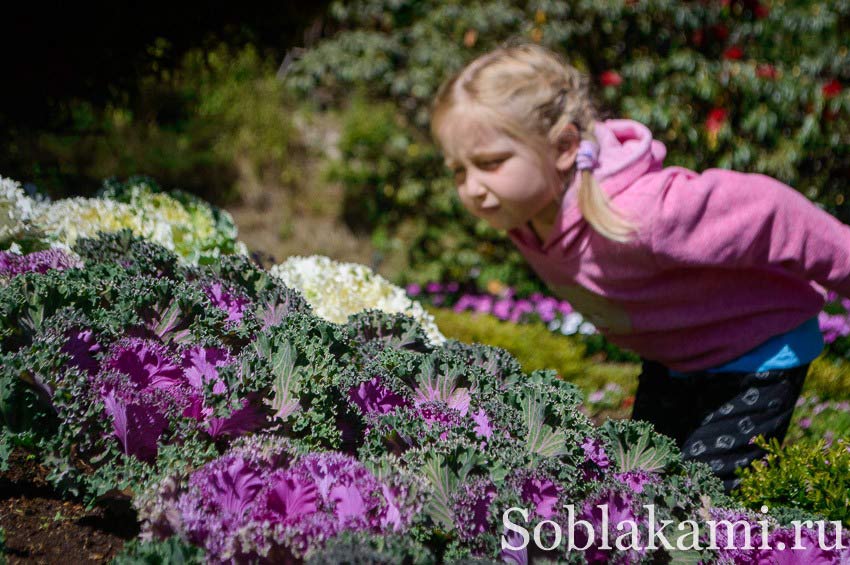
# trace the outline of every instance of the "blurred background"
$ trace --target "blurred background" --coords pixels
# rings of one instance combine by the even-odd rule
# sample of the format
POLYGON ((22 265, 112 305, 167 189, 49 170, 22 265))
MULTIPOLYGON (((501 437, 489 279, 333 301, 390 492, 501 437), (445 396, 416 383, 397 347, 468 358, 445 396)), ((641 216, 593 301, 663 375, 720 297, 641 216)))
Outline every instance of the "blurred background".
POLYGON ((231 211, 247 245, 280 261, 288 255, 318 253, 367 264, 398 284, 450 281, 481 290, 508 285, 524 295, 544 288, 503 236, 466 215, 456 198, 451 180, 427 133, 428 103, 440 80, 472 58, 510 37, 522 36, 563 52, 571 63, 590 75, 603 117, 628 117, 645 122, 668 147, 667 164, 699 169, 719 167, 769 174, 789 184, 847 223, 850 219, 847 193, 850 176, 850 53, 850 2, 801 0, 601 1, 502 1, 363 0, 351 2, 293 1, 260 6, 236 2, 217 9, 201 3, 23 4, 8 20, 1 38, 4 80, 0 110, 0 174, 53 197, 93 194, 106 178, 146 174, 164 187, 185 189, 231 211))

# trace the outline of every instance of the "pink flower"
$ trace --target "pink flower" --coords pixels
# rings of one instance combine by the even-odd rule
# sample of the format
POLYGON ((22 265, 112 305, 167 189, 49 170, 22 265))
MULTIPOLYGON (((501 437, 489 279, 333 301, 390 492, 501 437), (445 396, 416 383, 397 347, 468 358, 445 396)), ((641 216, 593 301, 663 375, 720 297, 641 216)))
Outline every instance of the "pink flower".
POLYGON ((421 292, 421 287, 420 285, 415 283, 410 283, 412 284, 407 285, 406 290, 407 294, 411 296, 418 296, 421 292))

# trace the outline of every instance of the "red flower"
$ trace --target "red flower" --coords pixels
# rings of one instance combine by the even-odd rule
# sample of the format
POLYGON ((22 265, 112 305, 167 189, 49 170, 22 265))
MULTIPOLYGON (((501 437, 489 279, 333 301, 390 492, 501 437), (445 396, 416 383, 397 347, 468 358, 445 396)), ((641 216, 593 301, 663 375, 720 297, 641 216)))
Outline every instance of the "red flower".
POLYGON ((725 122, 727 117, 727 111, 722 108, 714 108, 709 113, 705 123, 706 128, 710 134, 717 134, 725 122))
POLYGON ((763 78, 773 80, 777 79, 777 72, 774 66, 769 64, 759 64, 756 70, 756 74, 759 78, 763 78))
POLYGON ((770 11, 769 7, 763 4, 757 3, 753 9, 753 13, 756 19, 764 19, 769 15, 770 11))
POLYGON ((822 93, 825 99, 830 99, 838 95, 842 91, 842 86, 840 82, 836 79, 832 79, 829 83, 825 84, 822 88, 822 93))
POLYGON ((742 58, 744 54, 743 50, 737 45, 733 45, 724 51, 723 56, 724 59, 733 60, 738 60, 742 58))
POLYGON ((608 70, 600 74, 600 81, 603 86, 619 86, 622 82, 622 78, 616 71, 608 70))

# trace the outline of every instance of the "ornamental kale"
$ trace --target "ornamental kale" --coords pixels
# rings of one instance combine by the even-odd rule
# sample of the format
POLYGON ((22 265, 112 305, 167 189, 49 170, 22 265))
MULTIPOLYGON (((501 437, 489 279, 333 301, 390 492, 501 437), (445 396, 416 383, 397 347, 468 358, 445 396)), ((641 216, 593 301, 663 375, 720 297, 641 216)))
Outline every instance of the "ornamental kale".
MULTIPOLYGON (((596 428, 580 411, 581 392, 549 371, 523 372, 515 358, 502 349, 450 340, 437 346, 419 321, 405 316, 366 309, 339 323, 317 317, 302 296, 243 255, 224 256, 209 265, 186 265, 172 252, 125 231, 77 241, 74 250, 83 259, 75 268, 34 269, 5 278, 0 288, 0 446, 23 445, 39 456, 52 484, 91 503, 103 496, 133 496, 148 541, 171 539, 204 549, 206 561, 277 561, 333 559, 346 546, 358 555, 423 562, 506 560, 521 563, 539 558, 577 561, 563 546, 549 552, 501 550, 502 512, 511 506, 526 509, 532 525, 546 519, 562 522, 571 503, 577 517, 599 525, 598 503, 607 503, 613 516, 634 519, 636 536, 647 529, 637 511, 652 503, 659 519, 704 521, 706 505, 733 507, 706 465, 684 461, 673 443, 642 422, 610 422, 596 428)), ((664 550, 609 550, 592 544, 583 559, 593 562, 669 559, 664 550)))
POLYGON ((10 277, 29 272, 44 273, 50 269, 82 268, 82 262, 78 259, 59 249, 51 249, 42 251, 37 251, 24 255, 20 255, 5 251, 0 251, 0 277, 10 277))
POLYGON ((799 541, 794 528, 782 527, 770 516, 759 515, 749 511, 714 508, 710 512, 711 519, 718 523, 717 527, 709 530, 701 539, 704 545, 711 543, 713 537, 718 548, 716 552, 716 562, 725 565, 734 565, 740 563, 775 563, 780 565, 800 563, 813 564, 822 564, 845 563, 850 556, 848 533, 836 529, 833 523, 827 523, 821 535, 820 528, 813 530, 811 522, 801 524, 799 541), (836 549, 837 541, 841 541, 841 548, 836 549), (820 535, 825 542, 818 542, 820 535), (728 523, 728 527, 721 524, 728 523))
POLYGON ((406 530, 417 516, 422 504, 422 495, 407 495, 418 488, 417 481, 409 477, 400 482, 398 476, 389 482, 380 479, 355 458, 339 453, 300 453, 286 441, 269 437, 241 442, 227 453, 199 469, 186 478, 166 479, 159 487, 160 492, 142 498, 141 514, 149 534, 155 530, 161 535, 177 533, 205 549, 209 558, 216 561, 233 560, 240 561, 257 559, 266 562, 300 558, 322 546, 325 540, 343 532, 388 533, 406 530))

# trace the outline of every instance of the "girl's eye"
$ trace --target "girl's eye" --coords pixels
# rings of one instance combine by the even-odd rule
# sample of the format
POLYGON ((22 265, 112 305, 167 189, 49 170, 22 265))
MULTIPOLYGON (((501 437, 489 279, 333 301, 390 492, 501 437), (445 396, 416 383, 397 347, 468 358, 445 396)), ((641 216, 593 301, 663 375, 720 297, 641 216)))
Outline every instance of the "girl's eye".
POLYGON ((483 162, 478 166, 484 170, 493 170, 499 167, 506 159, 500 158, 484 162, 483 162))

